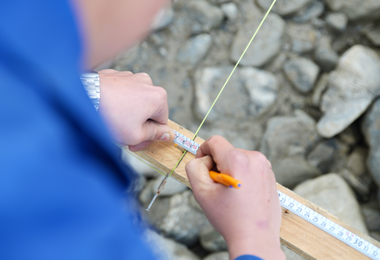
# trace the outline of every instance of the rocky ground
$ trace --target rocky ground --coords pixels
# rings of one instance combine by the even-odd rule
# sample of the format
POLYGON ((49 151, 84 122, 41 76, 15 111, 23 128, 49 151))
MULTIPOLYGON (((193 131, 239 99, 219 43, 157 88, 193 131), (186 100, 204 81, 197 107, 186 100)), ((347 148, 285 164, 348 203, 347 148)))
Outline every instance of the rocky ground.
MULTIPOLYGON (((222 135, 236 146, 245 149, 255 149, 263 152, 272 163, 277 181, 307 199, 321 206, 357 229, 376 238, 380 239, 380 206, 378 197, 380 184, 380 100, 376 98, 380 95, 380 23, 376 22, 380 15, 380 0, 279 0, 234 74, 199 135, 205 139, 215 134, 222 135)), ((171 119, 189 129, 195 131, 262 18, 272 0, 175 0, 156 23, 153 33, 143 42, 115 59, 110 66, 115 69, 149 73, 155 85, 164 87, 167 91, 171 119)), ((194 199, 190 190, 173 180, 168 183, 149 214, 143 213, 151 225, 151 230, 146 233, 147 240, 156 242, 155 251, 163 259, 228 259, 227 247, 223 238, 212 228, 194 199)), ((143 208, 150 200, 162 177, 132 158, 132 162, 141 176, 134 189, 143 208)), ((284 248, 289 260, 303 258, 284 248)))

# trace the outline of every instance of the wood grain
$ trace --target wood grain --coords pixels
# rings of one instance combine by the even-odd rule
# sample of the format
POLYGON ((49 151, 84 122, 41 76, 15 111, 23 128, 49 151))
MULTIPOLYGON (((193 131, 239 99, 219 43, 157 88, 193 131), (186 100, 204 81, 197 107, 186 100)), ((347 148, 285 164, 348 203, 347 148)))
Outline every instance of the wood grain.
MULTIPOLYGON (((286 209, 282 208, 282 222, 280 234, 282 244, 301 255, 307 259, 347 259, 345 260, 370 259, 361 253, 320 229, 286 209)), ((138 156, 160 170, 165 173, 170 172, 176 164, 183 153, 178 148, 174 147, 174 143, 155 142, 145 149, 135 153, 138 156)), ((342 222, 337 218, 322 208, 306 200, 277 183, 277 189, 287 195, 329 219, 348 230, 380 248, 380 243, 368 236, 360 232, 348 225, 342 222)), ((191 188, 185 170, 185 165, 196 156, 188 152, 180 164, 171 176, 191 188)), ((168 125, 173 129, 190 138, 193 138, 193 133, 173 122, 169 121, 168 125)), ((204 140, 198 137, 194 140, 199 144, 203 144, 204 140)))

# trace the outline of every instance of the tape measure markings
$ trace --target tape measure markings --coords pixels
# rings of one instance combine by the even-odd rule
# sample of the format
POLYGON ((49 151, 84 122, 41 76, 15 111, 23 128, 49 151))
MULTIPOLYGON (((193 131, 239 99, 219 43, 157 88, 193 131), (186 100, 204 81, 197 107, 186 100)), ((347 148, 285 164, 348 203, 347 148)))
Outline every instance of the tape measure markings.
POLYGON ((199 144, 187 137, 174 130, 175 134, 175 138, 173 142, 177 144, 186 150, 190 152, 195 155, 196 155, 197 152, 199 148, 199 144))
MULTIPOLYGON (((372 259, 380 260, 380 249, 362 238, 356 235, 330 220, 313 210, 292 198, 280 191, 277 191, 281 206, 285 208, 312 224, 338 239, 353 248, 372 259)), ((200 145, 195 142, 189 138, 174 130, 175 136, 174 143, 178 144, 179 146, 195 155, 198 150, 200 145)))

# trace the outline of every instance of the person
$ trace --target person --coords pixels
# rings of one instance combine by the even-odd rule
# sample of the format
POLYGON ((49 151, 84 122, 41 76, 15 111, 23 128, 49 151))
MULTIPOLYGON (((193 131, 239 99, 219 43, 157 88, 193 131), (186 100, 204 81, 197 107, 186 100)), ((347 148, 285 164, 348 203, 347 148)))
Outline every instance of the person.
MULTIPOLYGON (((161 88, 153 85, 151 78, 146 74, 107 70, 99 72, 101 93, 99 113, 93 108, 79 79, 80 73, 105 61, 145 36, 155 14, 166 4, 165 0, 14 0, 1 2, 0 17, 0 148, 0 260, 40 259, 93 259, 154 259, 153 255, 141 237, 140 230, 132 221, 132 213, 125 206, 125 189, 133 177, 131 168, 124 170, 117 159, 117 149, 112 140, 129 146, 131 150, 137 151, 158 140, 169 142, 174 138, 173 131, 167 126, 168 112, 166 92, 161 88)), ((276 190, 275 179, 269 161, 261 153, 236 149, 224 139, 216 136, 206 141, 201 147, 195 159, 185 166, 196 199, 212 224, 226 239, 231 259, 285 259, 280 247, 279 233, 281 220, 281 212, 276 190), (213 167, 242 181, 245 185, 239 190, 232 190, 213 182, 207 172, 213 167)))

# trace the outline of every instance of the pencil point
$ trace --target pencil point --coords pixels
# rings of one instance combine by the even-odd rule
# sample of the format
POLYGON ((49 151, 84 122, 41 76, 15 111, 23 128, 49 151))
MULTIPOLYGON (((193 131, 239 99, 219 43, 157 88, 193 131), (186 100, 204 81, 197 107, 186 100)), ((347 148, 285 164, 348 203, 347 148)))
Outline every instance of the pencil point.
POLYGON ((229 188, 233 188, 232 184, 231 186, 230 184, 229 188))
POLYGON ((239 182, 238 187, 241 187, 241 184, 239 182))

